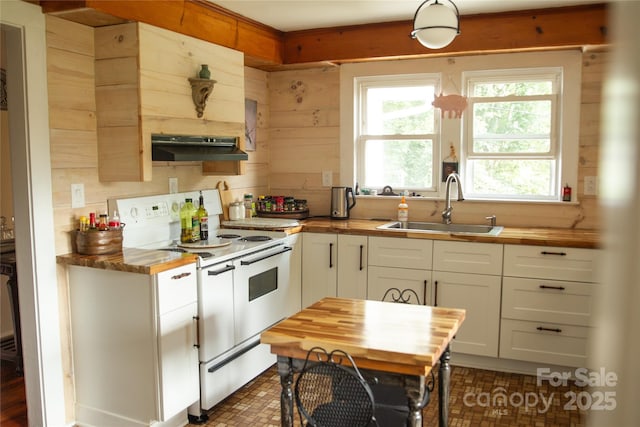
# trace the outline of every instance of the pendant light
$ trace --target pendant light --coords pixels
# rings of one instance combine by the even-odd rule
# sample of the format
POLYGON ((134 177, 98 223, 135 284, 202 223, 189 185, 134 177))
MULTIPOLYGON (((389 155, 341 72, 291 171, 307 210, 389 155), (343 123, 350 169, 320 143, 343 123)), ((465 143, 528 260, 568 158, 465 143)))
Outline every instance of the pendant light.
POLYGON ((431 49, 440 49, 449 45, 460 32, 459 23, 459 12, 455 4, 450 0, 446 0, 452 5, 441 3, 437 0, 426 0, 420 5, 415 14, 414 19, 414 29, 411 33, 411 37, 418 40, 424 46, 431 49))

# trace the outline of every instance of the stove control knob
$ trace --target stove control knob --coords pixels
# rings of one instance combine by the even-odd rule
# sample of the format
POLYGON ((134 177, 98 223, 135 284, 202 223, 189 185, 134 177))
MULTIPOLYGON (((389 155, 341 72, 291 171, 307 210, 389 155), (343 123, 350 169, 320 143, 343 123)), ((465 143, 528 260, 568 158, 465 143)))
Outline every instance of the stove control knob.
POLYGON ((130 211, 130 215, 134 220, 138 215, 138 211, 136 207, 132 207, 130 211))

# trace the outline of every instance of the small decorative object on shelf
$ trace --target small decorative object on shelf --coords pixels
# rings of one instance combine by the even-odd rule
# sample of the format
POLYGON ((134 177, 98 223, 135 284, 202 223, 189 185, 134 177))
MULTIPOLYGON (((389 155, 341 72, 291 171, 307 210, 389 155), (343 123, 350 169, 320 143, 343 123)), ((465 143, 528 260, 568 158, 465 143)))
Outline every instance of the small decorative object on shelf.
POLYGON ((202 79, 210 79, 211 73, 211 72, 209 69, 207 64, 202 64, 201 67, 202 67, 199 73, 199 78, 202 79))
POLYGON ((207 64, 202 64, 197 78, 188 78, 191 85, 192 93, 192 98, 196 108, 198 119, 203 116, 207 101, 212 91, 216 81, 210 79, 211 75, 211 72, 207 64))

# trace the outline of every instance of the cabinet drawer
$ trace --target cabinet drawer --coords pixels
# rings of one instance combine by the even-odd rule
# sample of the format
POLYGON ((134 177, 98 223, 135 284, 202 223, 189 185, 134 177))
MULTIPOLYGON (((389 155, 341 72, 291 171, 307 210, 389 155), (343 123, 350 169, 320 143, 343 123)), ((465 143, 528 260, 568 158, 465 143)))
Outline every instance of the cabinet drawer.
POLYGON ((503 244, 462 242, 457 242, 435 241, 433 251, 433 270, 466 273, 500 275, 502 274, 502 268, 503 244))
POLYGON ((158 309, 160 314, 168 312, 192 303, 197 302, 197 288, 196 263, 165 271, 157 274, 158 309))
POLYGON ((431 270, 432 262, 432 253, 433 243, 431 240, 421 239, 397 238, 377 237, 369 237, 369 265, 392 267, 398 267, 427 270, 431 270))
POLYGON ((503 283, 502 316, 507 318, 524 320, 554 322, 573 325, 589 326, 593 310, 593 300, 594 284, 577 282, 555 281, 540 279, 531 279, 504 277, 503 283))
POLYGON ((597 282, 597 272, 600 251, 592 249, 515 245, 505 245, 504 256, 504 275, 509 276, 564 280, 588 282, 597 282))
POLYGON ((500 346, 500 357, 539 363, 546 363, 572 367, 583 367, 587 365, 589 346, 589 328, 580 326, 513 320, 503 318, 501 323, 500 346))

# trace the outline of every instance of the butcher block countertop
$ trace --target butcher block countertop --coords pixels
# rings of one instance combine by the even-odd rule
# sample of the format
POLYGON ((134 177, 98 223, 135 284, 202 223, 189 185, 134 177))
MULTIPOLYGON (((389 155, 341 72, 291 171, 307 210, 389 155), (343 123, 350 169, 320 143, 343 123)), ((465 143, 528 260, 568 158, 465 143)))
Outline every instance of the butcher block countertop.
POLYGON ((413 375, 427 375, 439 359, 465 319, 465 310, 459 309, 352 299, 327 297, 273 326, 261 334, 261 342, 271 345, 271 353, 304 360, 311 347, 319 346, 329 352, 337 348, 351 355, 359 368, 413 375))
POLYGON ((62 264, 89 267, 101 269, 152 275, 164 271, 196 262, 197 256, 193 254, 167 251, 151 250, 131 248, 123 248, 122 252, 108 255, 85 255, 74 253, 57 256, 57 263, 62 264))
POLYGON ((379 230, 375 228, 392 221, 386 220, 371 220, 361 219, 333 220, 326 218, 310 218, 302 222, 302 232, 356 234, 372 236, 418 238, 436 240, 458 241, 509 244, 561 247, 586 248, 600 248, 600 232, 596 230, 563 229, 557 228, 533 228, 507 227, 497 236, 472 235, 468 234, 447 233, 414 232, 383 230, 379 230))

